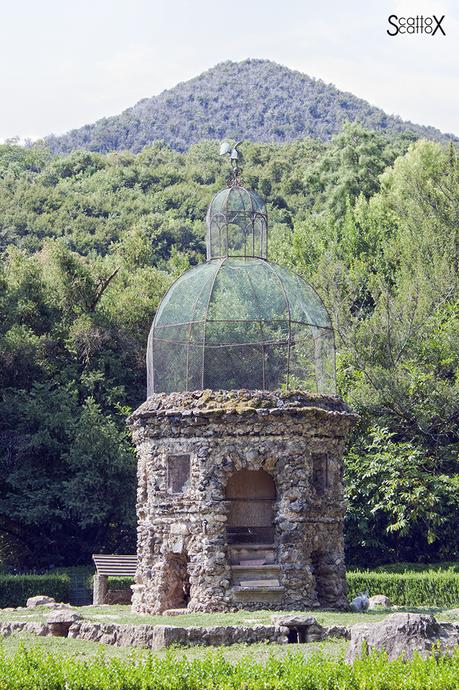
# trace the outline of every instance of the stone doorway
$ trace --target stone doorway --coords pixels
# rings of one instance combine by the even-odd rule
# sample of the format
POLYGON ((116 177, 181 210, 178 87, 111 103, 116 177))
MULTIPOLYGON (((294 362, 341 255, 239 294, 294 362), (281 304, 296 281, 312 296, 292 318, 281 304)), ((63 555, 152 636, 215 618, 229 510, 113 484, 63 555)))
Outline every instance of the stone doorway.
POLYGON ((225 492, 225 497, 228 502, 227 537, 229 543, 259 543, 272 544, 274 539, 274 503, 276 499, 276 488, 272 476, 262 469, 256 470, 243 469, 236 472, 229 478, 225 492))
POLYGON ((186 554, 175 554, 171 553, 166 556, 165 569, 165 577, 167 584, 167 599, 164 606, 165 609, 172 609, 187 608, 190 598, 190 582, 188 568, 188 558, 186 554))

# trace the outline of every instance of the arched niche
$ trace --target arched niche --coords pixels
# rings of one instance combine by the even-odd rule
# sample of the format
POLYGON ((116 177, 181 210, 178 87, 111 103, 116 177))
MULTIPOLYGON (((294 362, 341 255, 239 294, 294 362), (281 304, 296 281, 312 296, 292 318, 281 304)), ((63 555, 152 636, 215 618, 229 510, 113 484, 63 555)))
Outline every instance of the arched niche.
POLYGON ((276 498, 276 487, 273 477, 263 469, 253 470, 242 469, 235 472, 229 477, 225 491, 225 497, 228 502, 227 535, 229 543, 239 542, 244 543, 272 543, 274 535, 274 505, 276 498))

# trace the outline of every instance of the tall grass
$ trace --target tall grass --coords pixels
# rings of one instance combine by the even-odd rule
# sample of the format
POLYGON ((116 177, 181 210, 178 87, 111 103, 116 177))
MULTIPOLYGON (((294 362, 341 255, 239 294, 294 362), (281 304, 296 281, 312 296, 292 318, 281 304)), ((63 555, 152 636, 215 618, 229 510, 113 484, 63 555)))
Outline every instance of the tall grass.
POLYGON ((45 656, 38 648, 23 648, 10 657, 0 652, 0 690, 223 690, 425 690, 457 690, 459 674, 459 655, 458 651, 451 657, 431 658, 424 660, 418 657, 406 664, 400 661, 388 662, 384 655, 374 655, 357 661, 351 667, 340 660, 331 660, 319 654, 306 659, 300 654, 293 653, 282 659, 269 658, 265 665, 248 658, 235 664, 228 662, 220 652, 211 652, 202 660, 188 660, 171 651, 162 659, 148 653, 135 653, 126 661, 99 656, 87 659, 77 659, 53 654, 45 656))

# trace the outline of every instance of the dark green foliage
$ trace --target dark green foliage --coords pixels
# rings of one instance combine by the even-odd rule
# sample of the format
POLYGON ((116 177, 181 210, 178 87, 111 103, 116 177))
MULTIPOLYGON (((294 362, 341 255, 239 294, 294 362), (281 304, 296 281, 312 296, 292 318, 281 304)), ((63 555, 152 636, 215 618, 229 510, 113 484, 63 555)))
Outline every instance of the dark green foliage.
MULTIPOLYGON (((104 293, 113 274, 112 267, 103 268, 97 261, 85 261, 59 244, 50 244, 38 255, 28 256, 19 252, 10 252, 4 263, 5 302, 1 302, 0 353, 2 394, 0 400, 0 511, 1 545, 7 559, 22 567, 89 561, 91 553, 102 548, 134 550, 135 463, 124 420, 131 403, 137 404, 143 399, 142 351, 148 330, 148 318, 137 338, 117 322, 116 312, 124 307, 113 289, 110 301, 104 293), (18 558, 11 558, 11 551, 16 552, 18 558)), ((156 304, 154 295, 157 285, 145 288, 144 301, 130 308, 130 321, 135 325, 137 316, 149 303, 156 304)), ((118 280, 129 290, 129 273, 120 267, 118 280)))
POLYGON ((348 508, 346 529, 348 562, 364 565, 400 560, 421 561, 455 559, 458 547, 459 471, 459 270, 459 167, 456 149, 422 141, 415 144, 378 178, 379 190, 366 199, 363 194, 356 198, 348 197, 346 214, 336 217, 334 208, 296 224, 292 234, 281 230, 271 243, 272 254, 304 274, 318 289, 332 312, 338 344, 337 368, 339 390, 362 417, 346 461, 346 485, 348 508))
POLYGON ((402 660, 388 662, 384 655, 371 655, 348 666, 341 658, 332 660, 321 654, 315 654, 307 659, 301 654, 291 654, 282 659, 270 657, 264 665, 248 657, 235 664, 227 661, 221 652, 210 652, 204 660, 187 660, 184 656, 170 652, 164 657, 138 652, 127 661, 105 658, 99 655, 92 658, 73 658, 59 654, 45 655, 38 647, 21 648, 13 655, 0 655, 0 686, 6 690, 34 690, 39 687, 43 690, 111 690, 117 688, 153 690, 240 690, 314 690, 351 688, 355 690, 412 690, 416 688, 428 688, 432 690, 456 690, 459 671, 459 654, 456 650, 451 657, 443 656, 423 659, 418 655, 408 664, 402 660))
POLYGON ((453 608, 459 606, 459 573, 445 571, 389 573, 385 572, 356 571, 346 573, 349 590, 349 595, 350 600, 363 592, 368 592, 369 596, 380 594, 387 596, 393 605, 408 607, 438 607, 453 608))
POLYGON ((378 566, 373 572, 401 573, 408 572, 428 572, 445 571, 459 573, 459 563, 455 562, 447 562, 426 564, 420 563, 400 562, 378 566))
POLYGON ((67 602, 69 598, 69 593, 70 579, 67 575, 61 574, 45 574, 41 575, 31 574, 27 574, 13 575, 0 573, 0 608, 25 606, 27 599, 37 595, 45 595, 53 598, 59 602, 67 602))
POLYGON ((457 524, 454 518, 458 509, 457 478, 454 463, 444 462, 443 471, 438 471, 437 461, 428 457, 420 444, 405 440, 395 441, 395 432, 390 432, 388 428, 368 428, 365 436, 356 439, 347 456, 346 471, 346 489, 353 506, 347 517, 347 535, 351 560, 363 564, 373 564, 383 559, 398 558, 427 559, 433 543, 436 553, 455 556, 457 545, 457 524))
POLYGON ((340 91, 333 86, 267 60, 250 59, 239 63, 224 62, 185 83, 181 83, 155 97, 143 99, 119 115, 103 119, 59 137, 51 136, 46 139, 54 153, 64 153, 81 148, 96 151, 129 150, 135 152, 156 141, 164 141, 173 148, 183 151, 191 145, 204 139, 234 138, 262 142, 284 142, 301 139, 307 136, 325 140, 340 131, 345 122, 359 122, 369 129, 393 133, 411 131, 417 135, 440 140, 454 139, 453 135, 444 135, 433 127, 423 127, 390 115, 349 93, 340 91))

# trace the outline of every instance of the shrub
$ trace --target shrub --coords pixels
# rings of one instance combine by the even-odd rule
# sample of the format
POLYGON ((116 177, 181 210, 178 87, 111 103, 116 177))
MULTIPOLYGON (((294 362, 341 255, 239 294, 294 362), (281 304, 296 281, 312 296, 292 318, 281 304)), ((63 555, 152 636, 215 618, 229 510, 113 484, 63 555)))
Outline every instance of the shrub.
POLYGON ((21 574, 17 575, 5 574, 0 574, 0 608, 11 607, 24 606, 28 598, 37 595, 46 595, 54 598, 58 601, 69 601, 70 578, 66 575, 50 574, 39 575, 33 574, 21 574))
POLYGON ((368 591, 369 595, 382 594, 387 596, 394 605, 411 607, 424 606, 454 607, 459 604, 459 574, 452 571, 436 571, 391 573, 385 572, 356 571, 346 573, 349 590, 349 598, 353 598, 362 592, 368 591))
POLYGON ((134 584, 134 579, 131 577, 113 577, 108 577, 108 585, 110 590, 121 590, 130 589, 130 585, 134 584))
MULTIPOLYGON (((134 577, 118 576, 108 576, 108 586, 109 590, 119 590, 130 589, 130 585, 134 584, 134 577)), ((88 589, 92 591, 93 586, 94 574, 93 572, 85 578, 85 583, 88 589)))
POLYGON ((243 688, 247 690, 314 690, 351 688, 355 690, 411 690, 415 688, 428 688, 432 690, 457 690, 457 679, 459 675, 459 653, 457 649, 450 658, 446 657, 422 659, 419 655, 410 662, 397 661, 389 662, 384 655, 372 655, 347 666, 341 658, 331 658, 316 653, 306 659, 301 653, 291 654, 282 659, 271 657, 264 664, 247 657, 234 665, 226 660, 222 653, 211 652, 203 659, 189 660, 170 651, 164 658, 149 653, 133 652, 127 662, 96 655, 92 658, 71 658, 57 653, 45 655, 38 646, 27 649, 21 648, 12 656, 0 655, 0 687, 10 690, 78 690, 112 690, 116 688, 149 688, 158 690, 214 690, 221 688, 232 690, 243 688))

